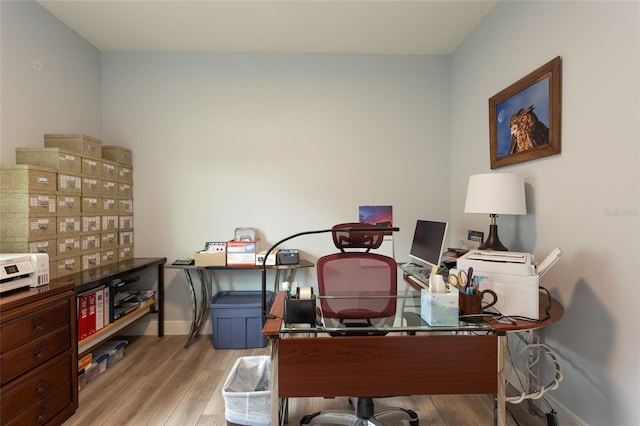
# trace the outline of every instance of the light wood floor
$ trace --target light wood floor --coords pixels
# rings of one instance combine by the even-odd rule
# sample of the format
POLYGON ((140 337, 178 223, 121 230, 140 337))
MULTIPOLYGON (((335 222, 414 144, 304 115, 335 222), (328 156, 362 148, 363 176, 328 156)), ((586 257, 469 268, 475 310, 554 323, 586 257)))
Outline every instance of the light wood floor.
MULTIPOLYGON (((214 350, 210 336, 204 335, 187 349, 183 348, 185 336, 167 336, 160 338, 153 336, 128 337, 129 343, 123 359, 85 387, 80 393, 79 410, 63 425, 226 425, 221 388, 236 358, 241 356, 268 355, 268 349, 226 350, 214 350)), ((377 408, 385 405, 409 407, 418 413, 421 426, 460 426, 493 425, 493 399, 488 395, 457 395, 453 396, 422 396, 376 399, 377 408)), ((292 399, 289 406, 289 425, 297 426, 301 416, 328 408, 347 408, 347 398, 326 399, 320 398, 292 399)), ((526 404, 508 405, 507 426, 534 426, 547 424, 543 418, 528 413, 526 404)), ((400 424, 392 415, 382 419, 389 426, 400 424)))

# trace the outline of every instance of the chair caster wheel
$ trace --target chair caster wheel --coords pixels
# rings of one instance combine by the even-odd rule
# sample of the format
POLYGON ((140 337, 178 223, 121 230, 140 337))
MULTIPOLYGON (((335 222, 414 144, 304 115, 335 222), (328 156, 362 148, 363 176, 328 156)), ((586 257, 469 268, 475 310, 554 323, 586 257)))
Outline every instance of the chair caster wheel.
POLYGON ((410 416, 410 420, 409 422, 410 426, 419 426, 419 421, 417 413, 412 410, 406 410, 407 414, 410 416))
POLYGON ((312 420, 314 418, 320 414, 320 412, 317 412, 315 413, 303 416, 300 421, 300 426, 305 426, 309 424, 312 420))

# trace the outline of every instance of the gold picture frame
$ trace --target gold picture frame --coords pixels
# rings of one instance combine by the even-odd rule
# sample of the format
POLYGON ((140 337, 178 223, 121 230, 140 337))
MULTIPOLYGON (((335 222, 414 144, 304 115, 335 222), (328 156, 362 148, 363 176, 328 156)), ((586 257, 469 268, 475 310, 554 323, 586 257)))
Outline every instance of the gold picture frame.
POLYGON ((561 57, 556 57, 521 79, 511 85, 489 99, 490 145, 490 153, 491 169, 502 167, 561 153, 561 57))

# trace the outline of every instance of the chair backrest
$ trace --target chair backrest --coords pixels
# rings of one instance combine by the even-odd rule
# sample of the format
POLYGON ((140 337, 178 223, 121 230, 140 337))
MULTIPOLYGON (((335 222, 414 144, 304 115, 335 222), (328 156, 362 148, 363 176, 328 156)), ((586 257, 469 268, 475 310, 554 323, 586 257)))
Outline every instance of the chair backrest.
POLYGON ((361 224, 341 224, 334 227, 333 237, 335 245, 341 252, 321 257, 317 263, 319 296, 336 296, 336 298, 320 298, 320 303, 324 318, 334 318, 340 320, 368 320, 394 317, 396 309, 397 279, 397 265, 394 259, 379 254, 367 252, 369 249, 379 247, 383 238, 383 231, 360 231, 350 232, 344 228, 371 228, 371 225, 361 224), (352 249, 360 251, 348 251, 344 249, 352 249))

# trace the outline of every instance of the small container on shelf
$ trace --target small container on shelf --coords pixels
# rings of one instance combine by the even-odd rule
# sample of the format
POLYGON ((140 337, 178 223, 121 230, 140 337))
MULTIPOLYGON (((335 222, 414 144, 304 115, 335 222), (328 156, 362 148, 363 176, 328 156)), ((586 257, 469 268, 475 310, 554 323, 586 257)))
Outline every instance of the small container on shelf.
POLYGON ((111 340, 103 343, 96 349, 92 352, 94 357, 98 357, 99 358, 105 355, 109 356, 108 357, 106 365, 107 368, 111 367, 114 365, 124 357, 124 349, 128 344, 128 340, 111 340))
POLYGON ((91 382, 97 378, 101 374, 106 370, 109 356, 108 354, 104 354, 99 357, 94 356, 94 360, 91 365, 86 368, 85 367, 85 371, 87 383, 91 382))

